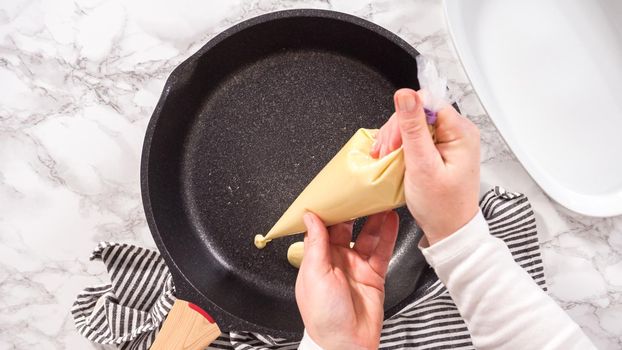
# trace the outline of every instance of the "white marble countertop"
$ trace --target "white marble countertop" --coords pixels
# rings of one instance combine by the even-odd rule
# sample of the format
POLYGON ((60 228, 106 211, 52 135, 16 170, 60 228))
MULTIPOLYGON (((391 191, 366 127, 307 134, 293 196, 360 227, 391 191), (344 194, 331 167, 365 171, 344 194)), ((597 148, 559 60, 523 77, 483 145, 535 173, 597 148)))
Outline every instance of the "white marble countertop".
POLYGON ((154 244, 147 227, 140 198, 139 169, 141 148, 145 127, 170 71, 220 31, 239 21, 273 10, 306 7, 333 9, 366 18, 398 34, 425 55, 431 56, 450 77, 450 88, 458 97, 462 111, 478 124, 482 132, 482 181, 528 194, 536 211, 550 292, 602 350, 622 348, 622 217, 603 219, 588 218, 569 212, 551 201, 529 177, 505 145, 478 102, 448 41, 441 3, 436 0, 380 0, 376 1, 280 0, 215 1, 115 0, 54 1, 50 0, 4 1, 0 9, 0 349, 64 349, 94 348, 76 333, 69 310, 74 298, 83 287, 105 281, 102 265, 87 261, 91 250, 102 240, 133 243, 153 248, 154 244))

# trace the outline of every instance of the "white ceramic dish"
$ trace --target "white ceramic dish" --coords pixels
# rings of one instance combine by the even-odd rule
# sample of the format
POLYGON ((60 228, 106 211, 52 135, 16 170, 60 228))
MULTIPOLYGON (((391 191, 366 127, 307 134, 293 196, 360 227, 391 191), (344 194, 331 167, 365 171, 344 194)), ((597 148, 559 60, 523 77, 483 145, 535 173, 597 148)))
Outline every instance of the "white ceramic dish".
POLYGON ((520 1, 490 0, 445 0, 446 17, 455 47, 469 79, 488 114, 515 155, 538 184, 555 200, 571 210, 590 216, 612 216, 622 214, 622 0, 524 0, 520 1))

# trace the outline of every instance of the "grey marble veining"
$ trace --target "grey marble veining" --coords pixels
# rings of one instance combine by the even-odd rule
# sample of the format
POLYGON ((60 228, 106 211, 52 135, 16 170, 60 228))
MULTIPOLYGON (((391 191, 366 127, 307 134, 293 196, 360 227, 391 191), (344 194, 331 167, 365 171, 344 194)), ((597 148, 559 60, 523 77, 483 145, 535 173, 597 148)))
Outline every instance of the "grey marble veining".
POLYGON ((0 7, 0 349, 21 349, 35 346, 39 349, 82 349, 95 347, 76 334, 69 311, 75 295, 83 286, 106 282, 102 266, 88 261, 89 253, 101 239, 154 246, 142 212, 139 183, 140 152, 145 128, 166 79, 173 68, 220 31, 244 19, 275 10, 305 7, 332 9, 350 13, 372 21, 400 35, 422 53, 434 59, 450 80, 450 89, 464 113, 477 123, 482 132, 482 183, 497 184, 528 194, 537 214, 545 266, 551 294, 583 328, 600 349, 620 349, 622 345, 622 217, 603 219, 590 218, 569 212, 550 200, 524 171, 485 114, 456 57, 446 32, 441 3, 436 0, 322 1, 306 0, 294 1, 274 0, 232 1, 154 0, 30 1, 4 1, 0 7))

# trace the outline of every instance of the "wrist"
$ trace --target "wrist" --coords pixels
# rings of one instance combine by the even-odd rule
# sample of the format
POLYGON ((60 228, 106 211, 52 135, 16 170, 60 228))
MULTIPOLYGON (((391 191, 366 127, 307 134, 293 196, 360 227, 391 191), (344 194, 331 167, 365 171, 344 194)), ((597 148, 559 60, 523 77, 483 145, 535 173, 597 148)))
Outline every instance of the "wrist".
POLYGON ((487 239, 491 238, 486 220, 480 210, 476 214, 470 221, 451 235, 433 245, 428 244, 424 237, 419 241, 419 246, 428 263, 435 269, 453 260, 461 261, 467 255, 471 254, 487 239))
POLYGON ((474 204, 464 208, 455 214, 450 214, 449 217, 442 217, 436 220, 436 222, 428 224, 429 225, 423 224, 421 226, 428 244, 431 246, 440 241, 452 235, 472 220, 480 210, 478 205, 474 204))

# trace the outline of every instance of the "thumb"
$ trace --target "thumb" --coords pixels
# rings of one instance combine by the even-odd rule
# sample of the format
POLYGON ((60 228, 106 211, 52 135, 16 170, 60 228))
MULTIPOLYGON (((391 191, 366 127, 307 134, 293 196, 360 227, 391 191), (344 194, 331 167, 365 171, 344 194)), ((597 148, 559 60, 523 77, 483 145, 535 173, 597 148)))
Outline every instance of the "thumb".
POLYGON ((427 125, 426 118, 421 98, 417 92, 411 89, 400 89, 395 93, 394 98, 395 107, 403 144, 405 160, 407 168, 414 170, 423 170, 422 167, 441 160, 440 156, 431 136, 427 125))
POLYGON ((326 227, 319 217, 311 212, 306 212, 303 217, 303 220, 307 229, 304 240, 304 255, 301 267, 301 270, 309 267, 313 270, 317 271, 326 272, 330 269, 330 250, 329 235, 326 227))

